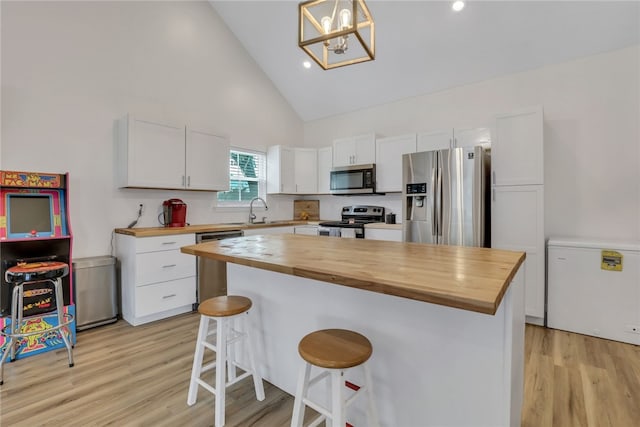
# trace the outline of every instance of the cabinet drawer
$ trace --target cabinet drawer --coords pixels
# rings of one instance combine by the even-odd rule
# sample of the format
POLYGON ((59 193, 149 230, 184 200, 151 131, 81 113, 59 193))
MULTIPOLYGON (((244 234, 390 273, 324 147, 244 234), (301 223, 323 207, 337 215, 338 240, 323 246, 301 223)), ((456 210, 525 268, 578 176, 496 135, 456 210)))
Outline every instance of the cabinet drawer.
POLYGON ((187 278, 166 282, 137 287, 135 291, 135 316, 140 317, 165 311, 187 305, 192 304, 196 302, 196 276, 187 278))
POLYGON ((182 253, 176 250, 169 251, 153 252, 138 254, 136 256, 136 276, 135 280, 136 286, 140 286, 158 282, 166 282, 172 280, 179 279, 196 275, 196 257, 192 255, 182 253))
POLYGON ((171 250, 176 250, 183 246, 195 244, 195 234, 179 234, 175 235, 160 236, 137 238, 135 242, 136 244, 136 253, 141 253, 162 251, 171 250))

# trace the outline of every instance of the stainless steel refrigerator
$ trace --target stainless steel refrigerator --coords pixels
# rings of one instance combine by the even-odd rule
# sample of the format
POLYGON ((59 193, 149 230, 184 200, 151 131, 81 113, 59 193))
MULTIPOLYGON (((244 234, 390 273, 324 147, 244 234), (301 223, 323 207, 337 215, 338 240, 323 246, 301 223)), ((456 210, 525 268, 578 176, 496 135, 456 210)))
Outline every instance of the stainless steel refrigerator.
POLYGON ((403 241, 437 244, 471 246, 490 247, 490 211, 488 177, 490 170, 490 145, 448 149, 407 154, 403 155, 403 241))

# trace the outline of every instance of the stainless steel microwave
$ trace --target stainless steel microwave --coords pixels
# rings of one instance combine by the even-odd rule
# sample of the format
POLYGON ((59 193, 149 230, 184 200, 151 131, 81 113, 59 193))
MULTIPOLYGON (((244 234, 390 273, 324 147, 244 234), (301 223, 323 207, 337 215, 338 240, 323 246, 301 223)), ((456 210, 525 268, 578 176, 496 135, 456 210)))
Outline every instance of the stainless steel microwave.
POLYGON ((375 169, 375 164, 365 164, 361 165, 356 165, 340 167, 334 167, 330 173, 330 193, 338 195, 353 194, 364 194, 375 193, 375 184, 376 176, 375 169))

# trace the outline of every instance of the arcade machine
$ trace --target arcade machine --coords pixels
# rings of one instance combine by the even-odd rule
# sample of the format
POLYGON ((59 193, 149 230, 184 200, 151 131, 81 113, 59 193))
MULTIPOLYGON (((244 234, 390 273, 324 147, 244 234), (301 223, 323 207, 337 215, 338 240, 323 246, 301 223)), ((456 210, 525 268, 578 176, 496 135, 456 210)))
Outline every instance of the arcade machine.
MULTIPOLYGON (((0 253, 1 257, 0 310, 0 329, 10 324, 12 285, 6 282, 5 274, 8 269, 21 263, 40 263, 50 261, 57 261, 67 263, 71 269, 72 237, 68 214, 68 174, 6 171, 0 171, 0 253)), ((50 303, 51 296, 46 291, 44 281, 40 289, 36 284, 26 291, 23 303, 24 317, 33 316, 33 321, 26 319, 22 327, 22 333, 47 329, 58 324, 56 317, 35 317, 42 311, 41 307, 50 303)), ((54 333, 26 336, 20 340, 15 355, 15 360, 52 350, 65 347, 63 340, 54 333)), ((64 312, 75 316, 73 277, 69 269, 69 274, 62 278, 62 285, 64 298, 64 312)), ((70 336, 72 346, 76 341, 76 325, 75 320, 67 326, 70 336)), ((0 336, 0 346, 4 346, 6 340, 4 336, 0 336)))

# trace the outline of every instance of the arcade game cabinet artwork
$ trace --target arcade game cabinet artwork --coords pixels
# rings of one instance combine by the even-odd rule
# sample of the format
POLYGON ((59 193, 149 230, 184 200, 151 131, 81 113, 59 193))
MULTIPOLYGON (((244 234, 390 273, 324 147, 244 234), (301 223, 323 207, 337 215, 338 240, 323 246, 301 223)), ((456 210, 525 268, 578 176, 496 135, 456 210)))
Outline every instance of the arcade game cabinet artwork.
MULTIPOLYGON (((0 253, 1 257, 0 310, 0 328, 5 328, 11 321, 12 284, 6 282, 5 273, 9 268, 22 263, 34 263, 52 261, 62 262, 72 266, 71 252, 72 244, 72 235, 68 215, 68 174, 4 171, 0 171, 0 253)), ((58 324, 56 316, 36 316, 55 304, 54 295, 49 282, 36 282, 25 286, 23 305, 24 319, 22 327, 23 333, 47 329, 58 324)), ((52 332, 41 335, 31 335, 20 338, 14 358, 18 359, 47 351, 66 347, 58 334, 52 332)), ((70 271, 62 280, 64 300, 64 312, 75 316, 73 276, 70 271)), ((76 325, 74 320, 67 328, 72 344, 76 342, 76 325)), ((6 336, 0 336, 0 353, 6 350, 6 336)))

